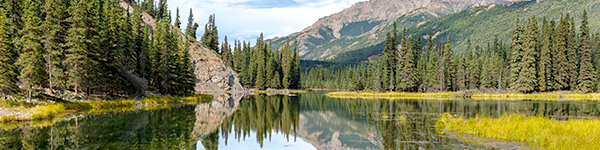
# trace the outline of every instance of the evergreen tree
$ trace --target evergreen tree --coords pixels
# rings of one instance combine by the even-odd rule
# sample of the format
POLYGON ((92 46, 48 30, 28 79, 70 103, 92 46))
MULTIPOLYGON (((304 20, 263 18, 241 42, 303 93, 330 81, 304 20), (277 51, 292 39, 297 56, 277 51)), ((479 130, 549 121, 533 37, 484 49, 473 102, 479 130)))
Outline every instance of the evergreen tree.
POLYGON ((292 72, 292 56, 289 42, 288 40, 286 44, 283 48, 282 53, 281 64, 283 75, 282 82, 283 88, 288 89, 290 88, 292 72))
POLYGON ((175 27, 180 28, 181 24, 179 12, 179 8, 177 8, 176 11, 176 19, 174 25, 175 27))
POLYGON ((512 36, 512 41, 510 49, 509 70, 509 88, 513 90, 518 90, 517 79, 518 81, 519 75, 519 74, 522 68, 521 67, 521 61, 523 57, 523 30, 520 23, 519 14, 517 14, 515 25, 516 26, 512 36))
POLYGON ((18 55, 13 52, 11 45, 11 41, 9 35, 8 36, 9 30, 7 24, 6 11, 2 8, 0 8, 0 69, 0 85, 0 92, 2 95, 2 100, 6 100, 6 95, 15 93, 18 89, 17 82, 17 76, 16 67, 14 63, 15 57, 18 55))
POLYGON ((592 64, 592 52, 591 47, 590 30, 588 26, 588 22, 587 11, 584 10, 581 27, 580 28, 581 34, 579 50, 580 48, 580 66, 578 76, 579 74, 578 81, 578 90, 584 92, 591 92, 593 87, 592 87, 596 77, 594 68, 592 64))
MULTIPOLYGON (((469 89, 478 89, 480 85, 481 79, 480 74, 481 76, 481 61, 480 52, 482 51, 480 46, 476 46, 474 50, 469 49, 466 51, 470 54, 467 54, 469 59, 467 59, 467 69, 468 81, 469 89)), ((467 45, 471 45, 471 42, 469 38, 467 41, 467 45)))
POLYGON ((538 66, 538 75, 537 73, 538 81, 538 90, 544 92, 544 91, 548 91, 552 89, 552 71, 553 67, 552 66, 551 49, 553 38, 551 34, 552 30, 545 16, 542 23, 542 29, 540 39, 539 43, 540 42, 541 43, 539 59, 538 66))
POLYGON ((402 42, 401 55, 402 53, 401 58, 402 58, 400 62, 402 63, 400 73, 402 77, 400 84, 398 85, 400 90, 405 91, 414 91, 416 87, 416 79, 417 81, 416 72, 415 68, 416 70, 415 62, 414 57, 415 59, 415 53, 412 44, 412 42, 407 42, 406 39, 406 27, 403 32, 402 38, 403 38, 402 42))
POLYGON ((576 29, 574 19, 573 17, 569 17, 569 14, 567 14, 568 27, 567 50, 567 54, 569 77, 568 82, 569 80, 569 86, 570 90, 576 90, 577 88, 578 81, 577 80, 579 71, 579 62, 580 62, 579 58, 577 39, 576 29))
MULTIPOLYGON (((195 37, 196 36, 195 33, 196 35, 196 30, 194 30, 193 25, 194 25, 193 12, 191 8, 190 7, 190 11, 187 24, 185 32, 185 34, 191 36, 191 37, 195 37)), ((212 16, 209 18, 212 19, 212 16)), ((212 49, 215 50, 219 50, 217 49, 212 49)))
POLYGON ((555 68, 553 72, 554 84, 553 89, 558 90, 563 90, 568 87, 569 73, 569 66, 567 58, 567 48, 568 28, 568 24, 565 18, 562 15, 556 32, 556 42, 555 40, 556 45, 555 52, 553 56, 553 67, 555 68))
POLYGON ((529 21, 527 28, 524 33, 523 44, 523 50, 522 57, 520 65, 521 70, 518 77, 516 85, 517 90, 521 92, 528 93, 534 91, 537 83, 536 72, 537 74, 536 66, 537 46, 536 48, 537 42, 537 34, 538 36, 537 21, 534 15, 529 21))
POLYGON ((40 14, 38 10, 40 5, 37 1, 31 0, 25 0, 25 5, 26 9, 23 18, 25 27, 19 32, 22 36, 19 41, 20 54, 19 58, 17 62, 21 71, 19 77, 24 87, 28 92, 28 99, 31 98, 34 87, 39 87, 43 85, 46 79, 45 74, 45 69, 43 66, 44 62, 42 56, 43 58, 43 51, 41 43, 41 28, 40 30, 41 23, 40 14))
POLYGON ((63 46, 66 33, 66 22, 65 24, 66 16, 66 11, 65 4, 63 0, 47 0, 43 8, 46 13, 45 19, 41 26, 47 30, 47 31, 43 33, 42 38, 42 42, 46 51, 44 58, 46 62, 46 70, 48 73, 48 85, 52 92, 54 87, 63 88, 65 87, 66 81, 64 72, 64 68, 62 64, 64 57, 64 50, 63 46))
POLYGON ((233 55, 234 57, 233 61, 234 67, 233 67, 236 72, 240 72, 242 71, 244 67, 243 60, 244 58, 242 50, 241 42, 237 40, 236 40, 234 45, 235 45, 234 51, 233 55))
POLYGON ((292 80, 291 88, 293 88, 297 89, 301 87, 300 82, 301 66, 300 61, 300 57, 298 47, 298 43, 295 39, 294 44, 294 50, 292 58, 292 80))
POLYGON ((456 82, 456 71, 454 59, 454 55, 450 42, 449 38, 448 38, 445 47, 444 45, 443 58, 443 62, 444 74, 443 79, 445 79, 445 87, 441 90, 449 90, 453 91, 456 89, 453 85, 454 82, 456 82))
POLYGON ((88 82, 91 73, 89 69, 91 64, 88 52, 89 48, 86 41, 87 35, 89 31, 89 21, 87 20, 88 14, 86 10, 87 3, 81 0, 71 0, 71 5, 68 10, 71 16, 68 20, 71 25, 68 31, 68 35, 66 39, 66 47, 70 47, 66 51, 66 57, 63 63, 68 68, 67 73, 68 76, 67 81, 69 86, 75 89, 75 94, 79 91, 88 87, 90 83, 88 82))
POLYGON ((214 14, 210 16, 209 15, 209 20, 207 24, 205 26, 205 31, 201 39, 203 45, 216 51, 218 48, 219 43, 218 42, 218 33, 217 28, 215 24, 215 16, 214 14))
POLYGON ((266 61, 265 54, 266 50, 265 45, 263 41, 263 34, 261 33, 260 37, 257 39, 254 56, 255 61, 254 67, 255 65, 256 71, 256 76, 255 87, 259 89, 264 89, 266 86, 266 67, 266 61))

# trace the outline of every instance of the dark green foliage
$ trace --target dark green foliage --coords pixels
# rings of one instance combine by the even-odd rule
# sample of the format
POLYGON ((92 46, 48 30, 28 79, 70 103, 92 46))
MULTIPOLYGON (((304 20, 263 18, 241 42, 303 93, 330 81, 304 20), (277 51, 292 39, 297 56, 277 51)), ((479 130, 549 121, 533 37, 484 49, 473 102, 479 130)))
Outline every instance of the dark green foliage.
POLYGON ((537 69, 536 65, 537 49, 537 38, 538 34, 537 23, 535 16, 529 20, 529 24, 525 30, 523 39, 523 43, 522 47, 523 47, 522 57, 519 64, 521 69, 519 73, 518 79, 516 81, 515 87, 518 91, 522 92, 527 93, 534 91, 537 83, 537 77, 536 79, 537 69))
POLYGON ((442 90, 455 90, 456 88, 457 87, 453 84, 456 82, 456 65, 454 59, 454 53, 450 44, 450 40, 448 39, 444 47, 442 55, 443 57, 443 64, 442 68, 443 72, 443 76, 444 77, 440 78, 445 80, 445 84, 442 84, 446 87, 442 87, 442 90))
POLYGON ((578 40, 576 39, 578 39, 576 31, 576 26, 574 21, 574 17, 568 17, 571 15, 567 14, 568 28, 567 49, 568 70, 569 74, 569 86, 570 90, 576 90, 577 88, 578 80, 577 82, 579 66, 580 59, 578 51, 578 43, 577 45, 578 40))
POLYGON ((46 69, 48 76, 48 85, 51 89, 56 87, 59 88, 64 88, 66 84, 65 71, 62 63, 64 60, 64 44, 65 38, 67 34, 66 21, 66 4, 64 0, 47 0, 43 8, 46 13, 45 19, 41 26, 47 30, 47 31, 43 33, 42 38, 42 42, 46 51, 44 57, 46 64, 46 69))
POLYGON ((556 46, 554 55, 553 56, 553 66, 555 70, 553 70, 554 84, 553 89, 558 90, 563 90, 568 87, 569 73, 569 66, 567 58, 567 49, 568 29, 568 24, 565 18, 562 15, 555 34, 556 36, 555 46, 556 46))
POLYGON ((538 65, 538 88, 536 88, 540 91, 547 91, 552 89, 553 82, 552 73, 554 68, 552 66, 552 50, 551 50, 554 37, 552 35, 552 28, 546 18, 545 16, 542 23, 542 28, 539 41, 541 44, 538 65))
MULTIPOLYGON (((205 26, 205 31, 201 39, 203 45, 213 50, 217 51, 218 49, 219 42, 218 41, 218 32, 217 28, 215 24, 215 16, 214 14, 210 16, 209 17, 208 23, 205 26)), ((188 23, 188 26, 191 28, 197 28, 197 25, 192 26, 192 24, 188 23)), ((195 37, 195 35, 192 36, 195 37)), ((190 32, 185 32, 188 33, 190 32)))
POLYGON ((176 19, 174 25, 175 27, 180 28, 181 24, 179 12, 179 8, 177 8, 176 11, 176 19))
POLYGON ((519 77, 519 74, 522 68, 521 61, 523 57, 523 53, 524 33, 523 29, 521 26, 519 15, 517 13, 517 16, 515 24, 516 26, 513 32, 511 45, 509 55, 509 88, 515 90, 519 88, 517 84, 517 81, 519 77))
POLYGON ((2 8, 0 8, 0 69, 0 85, 0 92, 2 95, 2 100, 5 100, 6 94, 12 94, 16 92, 18 88, 17 83, 17 76, 16 67, 14 61, 17 55, 14 53, 12 45, 8 33, 9 30, 7 26, 6 11, 2 8))
MULTIPOLYGON (((186 34, 195 38, 196 36, 196 30, 194 30, 193 24, 194 26, 193 14, 192 10, 190 7, 190 11, 187 24, 185 31, 185 35, 186 34)), ((217 48, 213 48, 213 50, 218 50, 217 48)), ((210 18, 212 19, 212 15, 210 18)), ((210 24, 210 19, 209 22, 210 24)))
POLYGON ((584 92, 592 92, 592 87, 596 77, 594 68, 592 64, 592 55, 591 45, 590 30, 588 24, 587 11, 584 12, 582 19, 582 23, 580 29, 581 32, 580 37, 580 43, 579 47, 580 51, 580 66, 578 76, 579 74, 578 81, 578 85, 577 90, 584 92))
POLYGON ((40 13, 39 11, 40 5, 38 1, 31 0, 27 0, 25 3, 26 10, 23 16, 24 25, 23 29, 19 33, 22 35, 20 39, 17 44, 20 50, 20 54, 16 64, 19 66, 20 73, 19 78, 25 88, 29 93, 27 98, 31 98, 31 94, 35 87, 39 87, 47 81, 45 70, 43 66, 44 62, 43 57, 43 53, 44 53, 41 41, 41 28, 40 28, 42 21, 40 18, 40 13))

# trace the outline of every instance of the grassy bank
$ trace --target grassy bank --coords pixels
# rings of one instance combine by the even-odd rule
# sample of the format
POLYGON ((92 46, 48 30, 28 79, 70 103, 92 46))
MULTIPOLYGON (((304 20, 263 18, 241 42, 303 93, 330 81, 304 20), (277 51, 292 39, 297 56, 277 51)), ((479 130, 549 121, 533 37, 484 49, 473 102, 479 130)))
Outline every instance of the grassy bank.
POLYGON ((450 131, 458 133, 490 139, 505 140, 523 143, 532 146, 542 149, 585 149, 596 150, 600 149, 600 123, 600 119, 571 119, 567 121, 562 121, 551 119, 544 117, 527 117, 523 115, 506 115, 495 119, 483 117, 479 117, 470 119, 465 119, 459 116, 453 116, 446 113, 436 123, 436 128, 440 131, 450 131))
POLYGON ((371 99, 424 99, 449 99, 457 97, 459 94, 452 92, 429 93, 418 93, 396 92, 376 93, 374 92, 331 92, 326 94, 328 95, 326 96, 337 98, 348 98, 371 99))
POLYGON ((516 93, 484 93, 465 91, 461 91, 459 92, 449 92, 427 93, 423 93, 391 92, 384 93, 368 92, 331 92, 327 94, 327 96, 337 98, 349 98, 372 99, 451 99, 460 98, 476 100, 528 100, 551 101, 578 101, 582 100, 595 101, 600 101, 600 93, 581 94, 579 93, 564 91, 559 92, 541 93, 532 93, 528 94, 516 93))
POLYGON ((96 112, 104 110, 112 110, 110 109, 121 110, 124 108, 132 108, 137 105, 144 106, 157 106, 175 103, 185 103, 189 102, 209 100, 213 99, 213 95, 206 95, 201 94, 187 97, 156 96, 143 99, 135 100, 131 99, 119 100, 109 100, 89 101, 65 103, 61 103, 33 106, 29 104, 17 104, 19 103, 4 101, 0 107, 11 113, 7 113, 0 116, 0 122, 28 121, 39 120, 53 117, 57 115, 62 114, 68 110, 75 111, 88 110, 92 110, 92 112, 96 112))
POLYGON ((268 90, 264 90, 253 89, 249 90, 253 93, 258 94, 294 94, 305 93, 308 91, 304 90, 289 90, 289 92, 284 89, 274 89, 270 91, 268 90))

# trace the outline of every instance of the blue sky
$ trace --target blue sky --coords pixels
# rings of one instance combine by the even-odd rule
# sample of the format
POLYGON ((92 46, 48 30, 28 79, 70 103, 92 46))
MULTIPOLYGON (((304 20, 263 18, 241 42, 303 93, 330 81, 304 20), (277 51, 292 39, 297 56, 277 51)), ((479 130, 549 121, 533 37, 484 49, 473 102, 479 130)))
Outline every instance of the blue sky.
POLYGON ((195 22, 199 23, 201 27, 198 32, 199 37, 203 34, 205 25, 210 14, 216 14, 216 24, 218 28, 220 41, 222 41, 226 34, 230 43, 234 40, 245 40, 254 43, 261 32, 264 33, 265 38, 270 38, 287 35, 301 30, 311 25, 320 18, 340 11, 358 2, 367 0, 168 0, 168 6, 175 18, 175 9, 179 7, 182 24, 182 28, 185 28, 190 9, 192 8, 195 22))

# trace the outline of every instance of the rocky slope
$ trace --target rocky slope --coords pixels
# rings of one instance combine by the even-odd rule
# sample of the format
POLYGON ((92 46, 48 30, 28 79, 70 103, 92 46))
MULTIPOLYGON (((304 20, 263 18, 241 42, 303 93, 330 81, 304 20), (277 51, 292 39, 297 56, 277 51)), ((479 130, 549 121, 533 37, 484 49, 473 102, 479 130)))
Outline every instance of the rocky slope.
POLYGON ((398 24, 399 28, 406 26, 416 26, 421 25, 428 21, 439 18, 443 16, 461 11, 472 7, 511 2, 523 0, 369 0, 371 1, 358 3, 338 13, 319 19, 317 22, 301 31, 284 37, 275 38, 270 40, 277 46, 281 45, 289 39, 296 39, 300 42, 299 47, 303 59, 318 60, 331 60, 336 59, 338 53, 358 50, 364 48, 376 45, 382 41, 384 37, 380 35, 391 30, 391 25, 395 20, 398 24))
MULTIPOLYGON (((182 40, 188 40, 190 43, 190 52, 192 59, 192 63, 195 68, 194 72, 196 76, 196 80, 195 93, 202 93, 217 94, 222 93, 235 93, 241 91, 242 87, 240 83, 240 79, 236 72, 226 66, 218 56, 218 55, 211 50, 201 45, 201 43, 186 35, 178 29, 174 27, 171 27, 178 31, 179 35, 182 40)), ((147 13, 143 13, 142 20, 153 29, 156 29, 155 19, 147 13)), ((121 1, 121 6, 130 13, 133 13, 133 7, 124 1, 121 1)))

